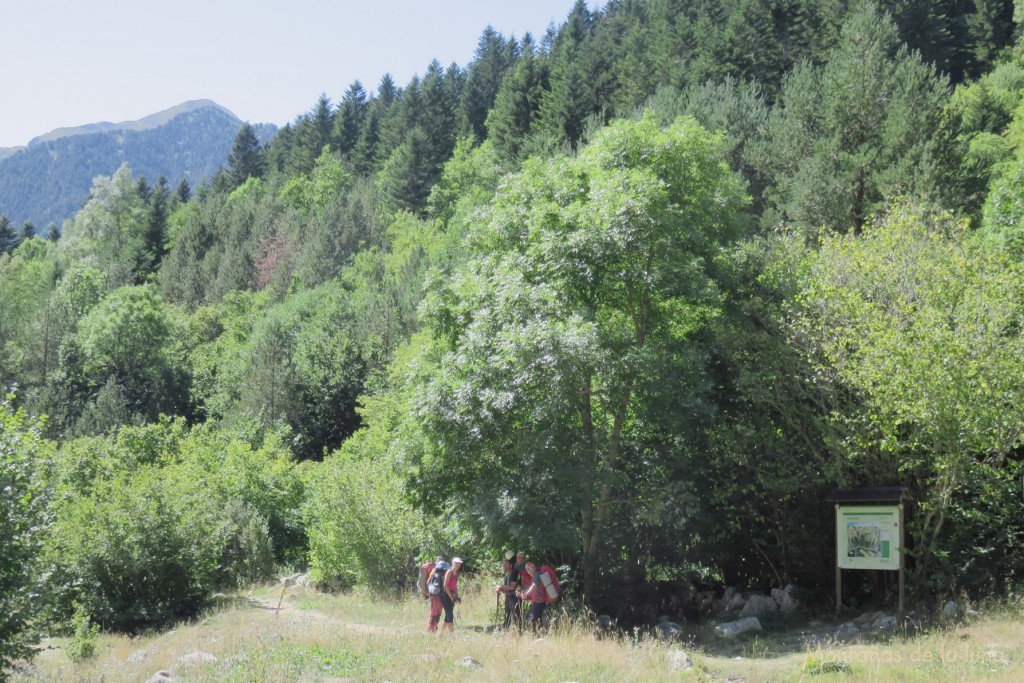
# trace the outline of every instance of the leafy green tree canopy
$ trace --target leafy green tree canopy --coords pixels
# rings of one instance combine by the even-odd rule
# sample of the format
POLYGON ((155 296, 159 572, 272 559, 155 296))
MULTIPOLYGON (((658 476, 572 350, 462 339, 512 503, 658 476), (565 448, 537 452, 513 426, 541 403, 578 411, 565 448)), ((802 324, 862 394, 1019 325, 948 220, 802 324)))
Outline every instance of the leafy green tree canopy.
MULTIPOLYGON (((646 402, 688 373, 687 340, 716 314, 717 294, 705 269, 707 256, 732 235, 733 219, 745 200, 738 182, 720 158, 721 139, 686 118, 661 131, 652 118, 612 124, 575 158, 534 159, 500 188, 486 219, 468 235, 473 257, 447 281, 436 283, 426 303, 426 318, 436 341, 420 361, 414 419, 421 421, 436 449, 420 458, 414 488, 424 506, 453 497, 498 540, 511 534, 541 547, 581 552, 591 589, 597 555, 612 508, 613 491, 629 495, 621 461, 639 456, 642 439, 665 439, 671 416, 654 414, 651 425, 638 418, 646 402)), ((688 387, 673 385, 672 390, 686 394, 688 387)))

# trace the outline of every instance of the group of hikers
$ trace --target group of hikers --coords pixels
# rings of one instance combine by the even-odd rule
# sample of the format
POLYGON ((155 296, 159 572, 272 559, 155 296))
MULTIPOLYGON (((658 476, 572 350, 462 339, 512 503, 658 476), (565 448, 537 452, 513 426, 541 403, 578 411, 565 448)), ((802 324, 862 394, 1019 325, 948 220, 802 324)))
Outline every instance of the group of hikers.
MULTIPOLYGON (((505 551, 503 558, 504 582, 494 589, 499 599, 504 595, 504 621, 501 629, 508 632, 514 625, 521 633, 523 626, 523 606, 527 600, 532 604, 529 614, 529 622, 534 632, 544 627, 545 607, 559 598, 560 588, 556 572, 547 565, 537 566, 534 562, 526 561, 523 552, 505 551)), ((449 564, 441 555, 432 562, 426 562, 420 568, 417 587, 422 596, 430 601, 430 612, 427 625, 427 632, 438 632, 440 622, 440 633, 454 634, 454 606, 461 601, 458 591, 458 577, 464 561, 455 556, 449 564), (441 623, 442 612, 445 618, 441 623)))

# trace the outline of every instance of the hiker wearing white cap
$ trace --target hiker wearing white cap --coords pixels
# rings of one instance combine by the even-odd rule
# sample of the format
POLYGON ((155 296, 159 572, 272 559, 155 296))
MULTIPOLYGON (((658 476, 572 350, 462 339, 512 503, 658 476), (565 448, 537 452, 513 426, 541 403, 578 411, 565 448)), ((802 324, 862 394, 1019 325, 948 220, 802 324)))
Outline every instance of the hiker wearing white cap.
POLYGON ((442 634, 447 631, 450 635, 454 635, 454 604, 462 601, 458 594, 458 574, 463 564, 462 560, 458 557, 454 557, 451 562, 451 567, 446 573, 444 579, 444 588, 441 594, 441 600, 445 615, 444 622, 441 626, 440 633, 442 634))

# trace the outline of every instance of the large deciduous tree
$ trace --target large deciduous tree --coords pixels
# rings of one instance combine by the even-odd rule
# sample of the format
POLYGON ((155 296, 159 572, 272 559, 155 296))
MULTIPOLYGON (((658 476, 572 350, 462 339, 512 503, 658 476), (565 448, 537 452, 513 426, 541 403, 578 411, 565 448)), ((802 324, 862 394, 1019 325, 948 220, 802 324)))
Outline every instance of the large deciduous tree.
POLYGON ((700 354, 693 350, 692 336, 716 314, 720 297, 706 269, 708 255, 730 236, 734 215, 745 201, 737 181, 719 157, 721 140, 687 118, 662 131, 650 116, 640 121, 613 123, 576 157, 530 161, 500 189, 486 219, 469 234, 473 256, 428 296, 425 311, 434 342, 414 364, 415 419, 426 429, 413 486, 426 507, 452 500, 499 541, 515 538, 538 550, 569 551, 583 558, 585 595, 594 595, 597 562, 617 497, 631 494, 632 462, 670 457, 701 375, 700 354))

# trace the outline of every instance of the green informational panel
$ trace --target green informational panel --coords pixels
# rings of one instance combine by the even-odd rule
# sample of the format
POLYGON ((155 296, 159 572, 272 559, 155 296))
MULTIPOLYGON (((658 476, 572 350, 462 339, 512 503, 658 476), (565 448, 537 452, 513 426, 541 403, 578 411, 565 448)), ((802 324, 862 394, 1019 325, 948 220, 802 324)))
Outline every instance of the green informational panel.
POLYGON ((899 506, 837 506, 837 547, 838 567, 845 569, 867 569, 900 570, 900 524, 899 506))

